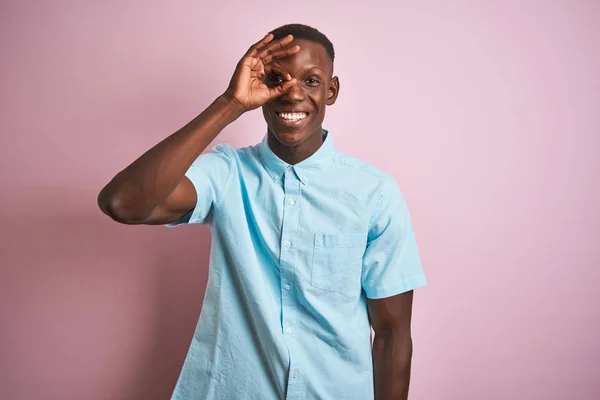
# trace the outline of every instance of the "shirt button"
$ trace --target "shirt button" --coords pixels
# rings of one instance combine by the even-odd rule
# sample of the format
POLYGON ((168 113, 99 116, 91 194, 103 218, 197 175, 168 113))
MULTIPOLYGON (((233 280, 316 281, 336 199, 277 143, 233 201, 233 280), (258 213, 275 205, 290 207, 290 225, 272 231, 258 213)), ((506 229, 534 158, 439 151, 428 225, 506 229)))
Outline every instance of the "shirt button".
POLYGON ((289 284, 285 284, 284 287, 286 290, 290 290, 291 286, 289 284))
POLYGON ((291 205, 294 205, 295 203, 296 202, 292 199, 291 199, 287 202, 291 205))
POLYGON ((290 327, 286 328, 286 333, 292 333, 292 329, 293 328, 290 327))
POLYGON ((290 241, 286 241, 285 244, 285 246, 289 248, 291 246, 291 242, 290 241))
POLYGON ((298 372, 296 371, 293 372, 293 376, 294 378, 298 377, 298 372))

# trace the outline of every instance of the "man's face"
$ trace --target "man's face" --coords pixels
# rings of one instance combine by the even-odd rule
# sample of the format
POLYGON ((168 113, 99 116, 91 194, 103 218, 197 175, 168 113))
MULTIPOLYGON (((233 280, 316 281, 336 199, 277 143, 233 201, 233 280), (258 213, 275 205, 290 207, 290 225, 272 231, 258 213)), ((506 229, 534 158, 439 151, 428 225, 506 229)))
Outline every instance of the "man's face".
MULTIPOLYGON (((273 100, 262 107, 264 117, 270 130, 282 144, 289 146, 297 145, 305 141, 317 132, 321 132, 326 106, 334 104, 339 90, 339 83, 337 77, 332 77, 333 64, 322 45, 308 40, 296 39, 285 47, 300 46, 300 51, 292 56, 276 61, 279 66, 297 80, 296 85, 290 89, 288 93, 273 100)), ((272 86, 283 83, 283 79, 277 72, 265 76, 265 82, 268 86, 272 86)))

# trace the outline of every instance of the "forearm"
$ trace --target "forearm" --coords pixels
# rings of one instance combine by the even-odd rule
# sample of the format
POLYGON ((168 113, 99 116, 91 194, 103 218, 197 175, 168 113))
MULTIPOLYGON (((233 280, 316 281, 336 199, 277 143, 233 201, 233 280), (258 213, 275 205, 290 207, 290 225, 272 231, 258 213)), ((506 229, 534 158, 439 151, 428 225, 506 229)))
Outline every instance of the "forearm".
POLYGON ((109 215, 119 213, 121 218, 133 220, 143 219, 147 216, 170 195, 193 162, 225 127, 239 117, 242 113, 241 107, 224 96, 220 96, 199 115, 179 130, 168 137, 149 150, 118 174, 103 188, 98 197, 98 202, 102 210, 109 215))
POLYGON ((388 334, 376 334, 374 339, 372 352, 373 358, 375 400, 406 400, 408 396, 410 377, 412 353, 412 341, 409 335, 399 335, 392 333, 388 334))

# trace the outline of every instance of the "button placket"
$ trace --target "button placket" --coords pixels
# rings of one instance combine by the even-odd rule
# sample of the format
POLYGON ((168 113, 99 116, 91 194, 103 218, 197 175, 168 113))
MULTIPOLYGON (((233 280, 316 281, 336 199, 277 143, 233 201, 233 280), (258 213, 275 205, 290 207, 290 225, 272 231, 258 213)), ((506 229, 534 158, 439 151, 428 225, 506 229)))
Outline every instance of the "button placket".
POLYGON ((298 251, 301 247, 296 243, 300 217, 300 209, 299 205, 300 195, 300 182, 294 173, 293 168, 288 168, 285 173, 283 185, 284 193, 284 211, 281 235, 280 272, 282 319, 282 332, 289 351, 289 364, 287 400, 301 399, 305 391, 302 378, 299 380, 301 367, 298 361, 298 349, 296 345, 296 337, 298 333, 299 308, 295 290, 291 287, 297 283, 295 265, 298 258, 298 251))

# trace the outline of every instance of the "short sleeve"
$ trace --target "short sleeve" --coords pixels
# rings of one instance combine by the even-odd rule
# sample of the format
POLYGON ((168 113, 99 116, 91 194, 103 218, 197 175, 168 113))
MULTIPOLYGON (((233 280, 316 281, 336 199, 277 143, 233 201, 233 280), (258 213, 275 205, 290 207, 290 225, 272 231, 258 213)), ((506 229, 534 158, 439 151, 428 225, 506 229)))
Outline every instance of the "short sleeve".
POLYGON ((202 154, 197 158, 186 172, 185 176, 189 178, 196 191, 197 197, 197 203, 193 209, 177 221, 167 224, 168 227, 172 227, 182 224, 207 223, 209 215, 214 206, 218 205, 222 199, 224 190, 230 176, 233 165, 233 157, 232 153, 235 151, 231 146, 224 144, 220 144, 215 146, 208 152, 202 154))
POLYGON ((418 249, 408 208, 399 187, 393 178, 389 178, 380 191, 370 223, 367 246, 363 257, 362 286, 368 298, 384 298, 412 290, 427 284, 418 249))

